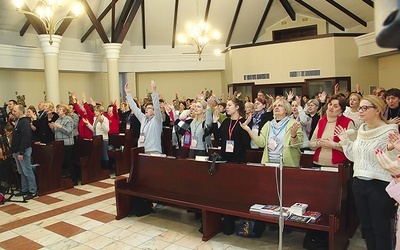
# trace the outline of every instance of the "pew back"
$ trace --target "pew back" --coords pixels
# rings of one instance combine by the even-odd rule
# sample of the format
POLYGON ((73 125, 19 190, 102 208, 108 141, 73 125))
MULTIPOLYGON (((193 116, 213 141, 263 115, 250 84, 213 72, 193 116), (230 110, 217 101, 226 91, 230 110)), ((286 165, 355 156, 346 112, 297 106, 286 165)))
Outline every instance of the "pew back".
POLYGON ((71 188, 73 187, 72 180, 69 178, 62 178, 62 169, 64 157, 64 145, 63 141, 53 141, 52 145, 48 145, 32 144, 32 163, 40 165, 35 170, 36 175, 38 190, 38 195, 43 195, 71 188))
MULTIPOLYGON (((216 165, 213 175, 211 176, 208 171, 211 163, 191 160, 161 158, 142 155, 136 155, 128 182, 130 188, 152 189, 155 193, 160 192, 163 196, 167 192, 178 199, 184 197, 185 200, 216 206, 226 207, 230 204, 242 212, 248 212, 250 206, 256 203, 263 204, 279 204, 277 193, 278 182, 277 181, 279 168, 263 167, 241 164, 221 163, 216 165)), ((335 172, 306 170, 294 168, 283 168, 283 206, 290 206, 296 202, 309 203, 309 209, 326 214, 336 214, 339 208, 342 190, 341 175, 335 172)))

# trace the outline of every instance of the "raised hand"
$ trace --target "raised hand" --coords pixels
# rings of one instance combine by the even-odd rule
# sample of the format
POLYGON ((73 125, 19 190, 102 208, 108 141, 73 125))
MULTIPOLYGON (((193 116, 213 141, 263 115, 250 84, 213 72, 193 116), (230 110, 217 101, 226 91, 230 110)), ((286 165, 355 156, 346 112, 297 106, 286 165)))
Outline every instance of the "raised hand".
POLYGON ((294 96, 294 92, 293 91, 289 91, 289 93, 286 93, 287 97, 287 101, 289 102, 292 101, 292 100, 294 96))
POLYGON ((297 132, 301 125, 299 123, 295 122, 291 127, 290 129, 291 137, 295 137, 297 134, 297 132))
POLYGON ((345 129, 341 126, 339 125, 335 127, 334 134, 338 136, 338 137, 342 142, 342 140, 346 140, 348 137, 348 135, 346 133, 346 129, 345 129))
POLYGON ((339 94, 340 92, 340 87, 339 83, 336 83, 334 87, 334 92, 335 94, 339 94))
POLYGON ((361 89, 359 84, 356 84, 356 91, 357 93, 361 93, 361 89))
POLYGON ((219 118, 219 112, 216 108, 213 113, 213 121, 214 123, 218 122, 219 118))
POLYGON ((152 80, 150 84, 151 84, 152 90, 154 94, 156 91, 156 83, 152 80))
POLYGON ((90 103, 94 106, 96 106, 96 102, 90 97, 90 103))
POLYGON ((388 136, 388 149, 392 149, 394 148, 398 151, 400 152, 400 136, 398 132, 398 131, 393 132, 395 133, 390 133, 388 136))
POLYGON ((319 96, 321 103, 325 103, 327 95, 326 91, 322 91, 322 92, 319 96))
POLYGON ((82 101, 84 103, 88 102, 87 101, 86 96, 84 92, 81 93, 82 101))
POLYGON ((127 95, 130 94, 131 89, 130 88, 128 83, 126 83, 124 87, 125 92, 127 95))
POLYGON ((392 161, 381 149, 376 149, 375 151, 377 158, 378 162, 382 168, 389 172, 392 176, 396 176, 400 174, 400 159, 398 156, 396 161, 392 161))

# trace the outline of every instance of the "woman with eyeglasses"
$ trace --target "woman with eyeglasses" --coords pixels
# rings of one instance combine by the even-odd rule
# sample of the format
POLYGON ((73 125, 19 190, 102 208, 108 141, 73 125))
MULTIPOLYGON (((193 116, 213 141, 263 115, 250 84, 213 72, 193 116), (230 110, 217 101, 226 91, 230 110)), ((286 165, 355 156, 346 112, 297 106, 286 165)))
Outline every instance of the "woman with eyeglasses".
MULTIPOLYGON (((327 166, 334 167, 346 160, 346 158, 342 151, 342 147, 339 143, 339 139, 334 132, 335 131, 335 127, 340 126, 346 129, 354 129, 354 122, 349 118, 343 115, 346 107, 346 98, 341 95, 333 95, 328 100, 326 114, 321 117, 315 129, 309 144, 309 148, 316 151, 313 157, 313 160, 315 167, 327 166)), ((350 139, 355 140, 355 134, 350 139)))
POLYGON ((348 159, 354 162, 354 170, 352 188, 357 211, 364 233, 365 238, 368 249, 373 249, 386 250, 392 249, 391 228, 391 220, 393 216, 394 208, 394 200, 390 198, 385 189, 392 179, 391 174, 387 171, 381 168, 375 155, 375 150, 380 150, 384 152, 388 152, 392 159, 396 157, 397 150, 393 150, 393 145, 387 143, 389 134, 394 133, 399 127, 395 124, 388 124, 383 115, 385 108, 383 100, 376 96, 372 95, 367 95, 361 100, 359 110, 360 119, 365 122, 359 127, 357 138, 353 143, 345 133, 346 129, 340 126, 336 126, 335 133, 338 134, 343 151, 348 159))

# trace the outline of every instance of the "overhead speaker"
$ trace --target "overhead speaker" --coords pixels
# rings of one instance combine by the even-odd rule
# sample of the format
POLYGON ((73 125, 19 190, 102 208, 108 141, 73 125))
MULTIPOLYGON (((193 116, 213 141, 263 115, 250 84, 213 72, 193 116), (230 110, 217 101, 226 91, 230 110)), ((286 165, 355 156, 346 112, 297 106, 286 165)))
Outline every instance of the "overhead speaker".
POLYGON ((395 48, 400 49, 400 0, 374 0, 375 29, 376 39, 377 44, 381 47, 388 48, 395 48))

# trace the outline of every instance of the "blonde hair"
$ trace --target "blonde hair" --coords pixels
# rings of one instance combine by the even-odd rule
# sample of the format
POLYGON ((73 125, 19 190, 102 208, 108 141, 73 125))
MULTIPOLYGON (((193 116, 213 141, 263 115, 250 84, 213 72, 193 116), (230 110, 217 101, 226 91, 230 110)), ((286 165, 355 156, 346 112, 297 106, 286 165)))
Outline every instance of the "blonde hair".
POLYGON ((46 106, 48 106, 49 110, 49 111, 54 112, 54 104, 52 102, 48 101, 47 101, 43 104, 46 106))
POLYGON ((64 114, 67 115, 70 113, 70 109, 68 105, 64 104, 60 104, 56 107, 62 109, 64 114))
POLYGON ((290 116, 292 113, 292 109, 291 104, 285 99, 281 98, 274 101, 273 106, 274 108, 278 103, 282 103, 285 109, 287 114, 285 115, 290 116))
MULTIPOLYGON (((194 118, 194 121, 205 121, 206 117, 205 111, 204 113, 203 113, 199 115, 196 114, 194 118)), ((200 103, 203 109, 206 110, 207 106, 207 102, 203 100, 200 100, 198 101, 194 104, 200 103)))
POLYGON ((101 113, 105 112, 105 111, 104 107, 100 105, 96 105, 94 108, 94 111, 97 111, 101 113))
POLYGON ((387 119, 382 115, 384 114, 386 105, 385 104, 383 100, 379 96, 371 95, 367 95, 363 97, 362 100, 366 100, 370 102, 374 107, 375 108, 380 110, 379 117, 381 120, 387 123, 387 119))

